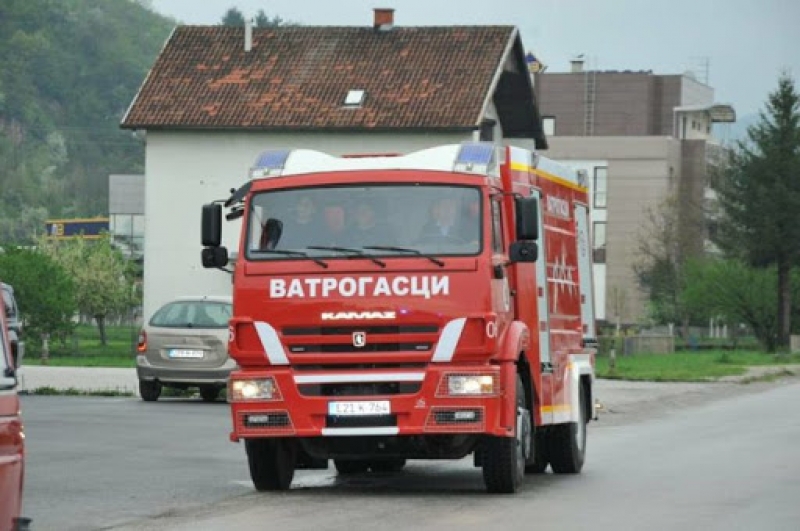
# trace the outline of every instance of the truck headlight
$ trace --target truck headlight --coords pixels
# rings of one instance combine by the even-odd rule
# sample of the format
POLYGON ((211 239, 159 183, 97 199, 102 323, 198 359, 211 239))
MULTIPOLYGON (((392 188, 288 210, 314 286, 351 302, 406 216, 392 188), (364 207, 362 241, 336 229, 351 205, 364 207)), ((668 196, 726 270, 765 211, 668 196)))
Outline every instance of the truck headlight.
POLYGON ((447 393, 450 395, 492 395, 496 393, 495 376, 487 374, 474 374, 470 375, 466 374, 451 374, 447 376, 447 393))
POLYGON ((280 398, 277 386, 273 378, 265 378, 261 379, 234 380, 230 382, 229 390, 229 397, 230 401, 276 400, 280 398))

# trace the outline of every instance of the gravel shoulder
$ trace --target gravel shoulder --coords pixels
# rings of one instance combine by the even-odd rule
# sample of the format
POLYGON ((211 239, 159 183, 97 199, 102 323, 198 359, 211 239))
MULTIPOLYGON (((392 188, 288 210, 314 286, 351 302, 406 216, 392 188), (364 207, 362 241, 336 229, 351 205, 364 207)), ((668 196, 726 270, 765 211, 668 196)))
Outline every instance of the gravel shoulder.
POLYGON ((595 399, 598 417, 597 427, 608 425, 621 425, 638 422, 687 408, 743 394, 760 392, 781 385, 786 385, 800 381, 800 365, 788 365, 786 366, 766 366, 752 367, 744 375, 724 378, 717 381, 696 383, 628 381, 599 379, 595 382, 595 399))

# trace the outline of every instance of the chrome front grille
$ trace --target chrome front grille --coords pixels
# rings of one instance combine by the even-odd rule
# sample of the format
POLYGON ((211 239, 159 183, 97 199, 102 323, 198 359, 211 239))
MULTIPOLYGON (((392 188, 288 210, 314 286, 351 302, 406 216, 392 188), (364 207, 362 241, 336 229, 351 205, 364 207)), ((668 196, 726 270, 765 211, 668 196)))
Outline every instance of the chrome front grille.
POLYGON ((376 354, 402 352, 426 353, 431 351, 438 338, 440 330, 437 325, 366 325, 360 326, 296 326, 286 327, 281 330, 284 343, 289 353, 301 355, 310 354, 376 354))

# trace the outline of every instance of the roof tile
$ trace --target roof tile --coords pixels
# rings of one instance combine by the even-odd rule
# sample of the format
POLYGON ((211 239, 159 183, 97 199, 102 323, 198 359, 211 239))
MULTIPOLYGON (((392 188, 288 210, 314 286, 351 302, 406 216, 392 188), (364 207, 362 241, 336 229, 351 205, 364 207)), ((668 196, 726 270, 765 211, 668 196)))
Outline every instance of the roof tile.
POLYGON ((385 31, 356 27, 302 27, 254 28, 252 51, 244 52, 244 28, 218 26, 179 26, 169 39, 142 86, 121 126, 128 128, 232 128, 287 129, 327 128, 340 129, 471 129, 477 126, 488 91, 515 29, 511 26, 407 27, 385 31), (345 97, 352 88, 367 92, 361 106, 344 106, 345 97))

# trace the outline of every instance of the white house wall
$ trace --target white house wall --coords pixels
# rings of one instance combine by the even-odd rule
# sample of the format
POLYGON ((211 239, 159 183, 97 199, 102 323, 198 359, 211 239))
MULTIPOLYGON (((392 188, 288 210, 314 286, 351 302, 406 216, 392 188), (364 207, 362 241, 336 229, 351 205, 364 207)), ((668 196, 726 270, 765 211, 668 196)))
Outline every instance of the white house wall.
MULTIPOLYGON (((350 153, 387 152, 406 153, 436 145, 462 142, 471 138, 471 134, 318 134, 314 133, 294 134, 199 132, 168 132, 148 131, 146 137, 145 215, 146 219, 144 254, 144 316, 147 320, 157 308, 178 295, 218 295, 231 293, 231 276, 225 272, 205 269, 201 266, 200 221, 202 204, 227 197, 231 188, 237 188, 246 182, 248 171, 258 154, 267 149, 280 148, 302 148, 315 149, 337 155, 350 153)), ((223 224, 223 243, 231 251, 238 250, 240 224, 238 220, 223 224)))

